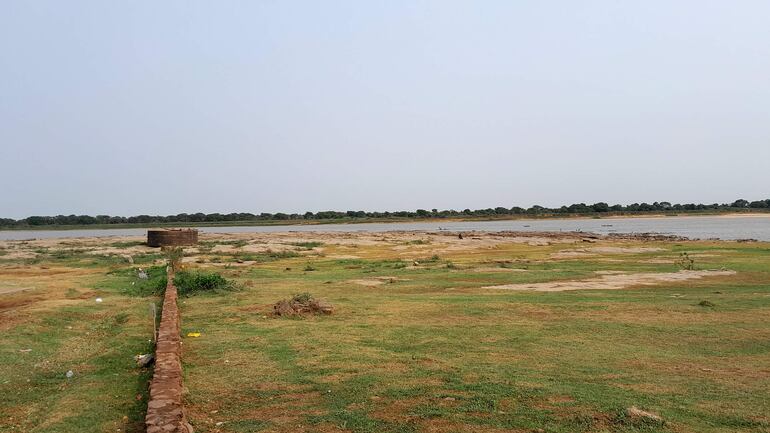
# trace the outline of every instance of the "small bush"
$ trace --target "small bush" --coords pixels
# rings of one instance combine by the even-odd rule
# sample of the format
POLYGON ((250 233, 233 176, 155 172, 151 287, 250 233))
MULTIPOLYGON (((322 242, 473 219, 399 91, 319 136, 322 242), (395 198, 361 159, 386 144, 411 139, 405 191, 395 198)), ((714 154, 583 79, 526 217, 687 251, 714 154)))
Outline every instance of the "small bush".
POLYGON ((306 292, 305 293, 297 294, 294 295, 291 300, 292 302, 307 303, 311 302, 314 298, 313 297, 310 293, 306 292))
POLYGON ((683 269, 686 270, 693 270, 695 266, 694 265, 694 259, 689 256, 687 252, 681 252, 678 261, 679 266, 683 269))
POLYGON ((320 246, 324 244, 321 242, 315 241, 311 241, 313 242, 304 242, 292 243, 291 245, 303 248, 309 250, 320 246))
POLYGON ((168 262, 174 270, 178 269, 184 256, 184 252, 182 248, 178 247, 162 247, 162 252, 166 255, 168 262))
POLYGON ((114 242, 109 245, 116 248, 126 248, 135 246, 139 246, 146 245, 146 242, 142 241, 121 241, 117 242, 114 242))
POLYGON ((234 289, 234 284, 217 273, 196 272, 186 271, 181 271, 176 274, 174 278, 174 283, 177 288, 179 294, 184 295, 189 295, 200 292, 214 292, 224 290, 230 290, 234 289))
POLYGON ((309 264, 304 268, 304 271, 308 272, 312 271, 316 271, 316 268, 315 268, 309 264))
POLYGON ((416 239, 418 240, 414 240, 408 241, 405 243, 408 245, 426 245, 430 243, 429 239, 428 241, 421 239, 416 239))

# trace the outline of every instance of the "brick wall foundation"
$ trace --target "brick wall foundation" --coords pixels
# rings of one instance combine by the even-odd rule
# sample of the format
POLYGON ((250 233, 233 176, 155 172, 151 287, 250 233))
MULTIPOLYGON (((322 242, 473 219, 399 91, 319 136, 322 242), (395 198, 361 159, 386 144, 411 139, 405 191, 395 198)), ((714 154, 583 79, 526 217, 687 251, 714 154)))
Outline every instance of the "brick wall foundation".
POLYGON ((182 404, 182 377, 181 354, 180 319, 177 303, 177 290, 173 283, 173 272, 169 266, 168 275, 168 281, 163 302, 161 321, 159 326, 155 356, 155 365, 153 377, 150 386, 150 394, 146 418, 146 433, 192 433, 192 427, 187 423, 182 404))

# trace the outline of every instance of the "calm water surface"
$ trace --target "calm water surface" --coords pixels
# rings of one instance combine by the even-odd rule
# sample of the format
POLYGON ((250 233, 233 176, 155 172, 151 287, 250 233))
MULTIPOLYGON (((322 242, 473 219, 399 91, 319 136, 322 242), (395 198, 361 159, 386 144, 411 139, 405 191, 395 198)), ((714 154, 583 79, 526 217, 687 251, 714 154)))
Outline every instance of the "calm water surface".
MULTIPOLYGON (((198 228, 204 233, 295 232, 360 232, 415 231, 432 231, 443 229, 454 231, 581 231, 601 234, 618 233, 642 233, 653 232, 663 234, 683 236, 696 239, 717 238, 727 240, 745 239, 749 238, 770 242, 770 215, 737 217, 684 217, 634 218, 519 220, 503 221, 382 223, 318 225, 258 226, 207 227, 198 228)), ((0 231, 0 240, 13 240, 59 238, 116 236, 142 236, 146 234, 146 228, 129 229, 59 230, 0 231)))

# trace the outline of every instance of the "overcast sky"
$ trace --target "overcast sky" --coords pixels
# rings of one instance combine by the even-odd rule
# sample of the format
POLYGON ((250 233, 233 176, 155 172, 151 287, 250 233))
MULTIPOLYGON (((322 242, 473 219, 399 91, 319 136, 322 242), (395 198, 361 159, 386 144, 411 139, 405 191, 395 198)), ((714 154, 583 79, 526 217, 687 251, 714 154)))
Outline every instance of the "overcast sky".
POLYGON ((0 9, 0 216, 17 218, 35 214, 162 214, 190 212, 445 209, 568 204, 578 202, 714 202, 770 198, 770 6, 768 1, 382 1, 8 1, 0 9))

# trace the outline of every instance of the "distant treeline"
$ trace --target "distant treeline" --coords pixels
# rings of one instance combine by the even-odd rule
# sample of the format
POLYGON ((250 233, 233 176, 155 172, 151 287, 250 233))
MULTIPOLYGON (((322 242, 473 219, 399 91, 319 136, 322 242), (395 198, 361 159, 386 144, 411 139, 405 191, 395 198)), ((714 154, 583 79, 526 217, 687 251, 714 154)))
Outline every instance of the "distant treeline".
POLYGON ((288 214, 284 213, 230 213, 226 214, 216 213, 207 214, 199 213, 162 216, 140 215, 128 217, 101 215, 93 216, 81 215, 33 216, 18 220, 0 217, 0 227, 8 227, 91 225, 177 223, 212 223, 278 221, 326 221, 330 220, 408 218, 416 219, 466 217, 491 218, 509 216, 553 216, 613 214, 626 214, 680 212, 715 211, 721 212, 754 210, 770 210, 770 200, 749 201, 740 199, 728 204, 672 204, 668 202, 638 203, 627 205, 612 205, 602 202, 589 205, 581 203, 555 208, 549 208, 537 205, 528 208, 516 207, 500 207, 474 210, 468 209, 460 211, 455 210, 421 209, 414 211, 374 212, 358 211, 328 211, 297 213, 288 214))

